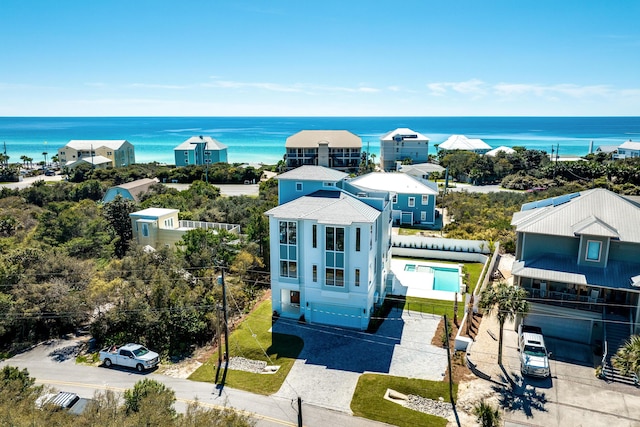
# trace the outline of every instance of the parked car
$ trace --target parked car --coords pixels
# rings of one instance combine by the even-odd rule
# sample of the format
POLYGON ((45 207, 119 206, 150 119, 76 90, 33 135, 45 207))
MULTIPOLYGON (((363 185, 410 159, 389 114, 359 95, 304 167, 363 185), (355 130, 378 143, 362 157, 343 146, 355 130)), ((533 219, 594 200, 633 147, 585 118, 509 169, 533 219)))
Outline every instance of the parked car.
POLYGON ((45 171, 45 176, 55 176, 55 174, 56 174, 54 170, 49 169, 45 171))
POLYGON ((518 349, 520 354, 521 374, 525 375, 547 378, 546 377, 550 376, 549 355, 545 346, 544 339, 541 328, 528 325, 520 324, 518 328, 518 337, 519 345, 518 349))
POLYGON ((65 410, 72 414, 78 415, 84 412, 85 409, 92 399, 81 398, 77 394, 69 392, 60 391, 58 394, 52 393, 43 395, 36 400, 36 406, 40 408, 45 408, 49 407, 54 409, 65 410))
POLYGON ((105 367, 109 368, 113 365, 135 368, 138 372, 142 372, 146 370, 151 369, 157 366, 159 362, 159 357, 158 353, 154 352, 139 344, 129 343, 120 347, 116 346, 109 347, 102 349, 99 353, 99 357, 105 367))

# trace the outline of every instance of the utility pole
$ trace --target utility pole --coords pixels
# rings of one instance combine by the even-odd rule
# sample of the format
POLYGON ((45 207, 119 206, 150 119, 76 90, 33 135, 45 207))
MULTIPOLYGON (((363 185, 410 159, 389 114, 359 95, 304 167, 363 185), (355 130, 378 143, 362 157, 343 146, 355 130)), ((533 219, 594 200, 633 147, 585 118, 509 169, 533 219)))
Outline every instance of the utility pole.
POLYGON ((225 338, 225 350, 224 354, 225 364, 225 372, 228 367, 229 361, 229 351, 228 330, 227 307, 226 288, 224 276, 224 268, 221 269, 222 273, 218 278, 218 282, 222 287, 223 311, 223 318, 225 333, 224 332, 225 338))
POLYGON ((455 402, 453 396, 453 385, 452 376, 453 378, 451 359, 449 340, 449 333, 448 322, 446 314, 444 316, 445 335, 447 339, 447 345, 446 343, 449 374, 449 383, 450 399, 451 403, 455 406, 455 402))

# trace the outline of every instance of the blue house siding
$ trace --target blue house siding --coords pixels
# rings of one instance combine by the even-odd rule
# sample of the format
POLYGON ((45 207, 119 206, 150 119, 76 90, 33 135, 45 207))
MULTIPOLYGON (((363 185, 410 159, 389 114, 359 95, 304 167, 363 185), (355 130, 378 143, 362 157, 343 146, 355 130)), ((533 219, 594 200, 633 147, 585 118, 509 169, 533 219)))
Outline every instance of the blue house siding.
POLYGON ((609 255, 609 260, 613 260, 617 261, 626 262, 636 263, 639 261, 640 251, 640 245, 626 242, 621 242, 613 240, 610 242, 609 255))
POLYGON ((287 180, 281 179, 278 183, 278 192, 279 204, 283 204, 303 196, 311 194, 319 190, 336 190, 335 183, 330 183, 334 185, 328 185, 328 182, 300 180, 287 180))
MULTIPOLYGON (((556 236, 544 235, 527 233, 524 237, 524 250, 519 259, 531 259, 546 254, 555 254, 573 257, 577 260, 578 256, 580 242, 578 238, 571 238, 556 236)), ((520 239, 523 237, 519 235, 518 238, 520 239)))
POLYGON ((183 149, 174 149, 175 158, 175 162, 176 166, 184 166, 191 165, 195 164, 195 149, 189 149, 187 150, 183 149))
POLYGON ((412 215, 414 225, 418 223, 431 224, 435 223, 435 196, 431 195, 427 195, 426 204, 423 204, 423 194, 410 194, 398 193, 396 199, 396 203, 393 204, 393 211, 400 211, 404 214, 409 213, 413 214, 412 215), (412 197, 414 201, 414 206, 410 206, 410 200, 412 197), (423 220, 422 213, 426 213, 423 220))

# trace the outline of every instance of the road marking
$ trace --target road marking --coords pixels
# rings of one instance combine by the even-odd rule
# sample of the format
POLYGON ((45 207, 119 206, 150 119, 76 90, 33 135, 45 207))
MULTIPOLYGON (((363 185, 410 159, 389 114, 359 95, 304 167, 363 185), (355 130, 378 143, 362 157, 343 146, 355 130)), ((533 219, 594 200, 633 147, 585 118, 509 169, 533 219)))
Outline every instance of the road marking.
MULTIPOLYGON (((288 421, 275 418, 231 407, 223 406, 211 403, 203 402, 199 400, 186 399, 182 398, 176 398, 176 401, 188 404, 197 404, 200 406, 212 409, 223 410, 231 410, 239 414, 256 419, 267 421, 284 426, 293 427, 297 427, 297 423, 293 423, 288 421)), ((97 390, 109 390, 119 392, 124 392, 127 388, 116 387, 105 385, 99 385, 84 383, 56 380, 36 379, 36 383, 48 385, 68 386, 85 388, 97 390)))

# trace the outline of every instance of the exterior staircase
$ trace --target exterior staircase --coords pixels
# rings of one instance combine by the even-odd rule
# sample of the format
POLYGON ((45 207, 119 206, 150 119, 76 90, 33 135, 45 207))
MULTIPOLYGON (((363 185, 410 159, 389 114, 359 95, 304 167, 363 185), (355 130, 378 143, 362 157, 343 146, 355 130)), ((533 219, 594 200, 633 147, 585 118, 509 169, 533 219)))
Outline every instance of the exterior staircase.
POLYGON ((638 386, 638 379, 634 376, 625 376, 621 374, 619 370, 615 368, 611 362, 612 357, 617 351, 630 337, 630 331, 629 318, 621 315, 611 314, 605 314, 605 335, 607 346, 607 354, 603 361, 602 377, 607 380, 638 386))

